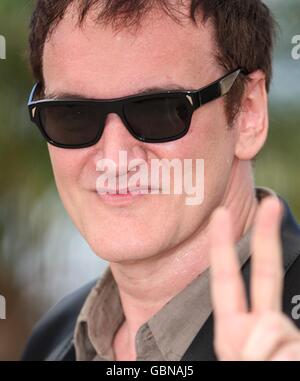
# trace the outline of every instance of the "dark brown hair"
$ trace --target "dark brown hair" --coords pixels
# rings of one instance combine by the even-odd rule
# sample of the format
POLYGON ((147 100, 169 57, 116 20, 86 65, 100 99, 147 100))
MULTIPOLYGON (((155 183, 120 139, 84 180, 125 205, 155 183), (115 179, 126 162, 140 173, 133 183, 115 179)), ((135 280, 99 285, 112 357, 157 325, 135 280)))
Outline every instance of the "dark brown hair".
MULTIPOLYGON (((267 6, 260 0, 38 0, 30 24, 29 47, 29 58, 35 79, 43 84, 43 77, 42 58, 45 41, 63 18, 69 6, 74 5, 78 7, 78 25, 82 25, 89 10, 96 10, 97 21, 106 25, 110 24, 117 29, 139 27, 147 13, 155 7, 161 8, 165 13, 179 23, 182 6, 188 6, 188 16, 195 24, 200 11, 203 18, 201 22, 205 23, 208 19, 212 21, 215 28, 215 37, 217 49, 216 58, 217 62, 223 67, 224 71, 229 71, 241 67, 250 72, 260 69, 266 74, 266 88, 268 92, 272 75, 272 55, 276 24, 267 6)), ((245 84, 245 78, 241 77, 236 83, 234 88, 227 98, 226 107, 229 123, 233 122, 234 117, 238 111, 245 84)))

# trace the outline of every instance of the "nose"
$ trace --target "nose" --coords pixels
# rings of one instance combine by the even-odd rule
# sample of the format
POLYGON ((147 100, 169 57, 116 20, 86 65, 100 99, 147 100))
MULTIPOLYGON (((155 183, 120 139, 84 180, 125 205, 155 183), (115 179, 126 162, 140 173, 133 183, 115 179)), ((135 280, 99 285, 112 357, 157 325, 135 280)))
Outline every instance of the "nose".
POLYGON ((97 157, 103 159, 108 159, 114 161, 115 172, 118 177, 128 173, 130 169, 130 161, 135 160, 136 165, 140 161, 146 161, 147 157, 145 143, 139 141, 131 135, 119 116, 111 113, 107 115, 103 132, 100 140, 97 144, 97 157), (124 158, 124 153, 125 151, 127 160, 120 160, 120 158, 124 158))

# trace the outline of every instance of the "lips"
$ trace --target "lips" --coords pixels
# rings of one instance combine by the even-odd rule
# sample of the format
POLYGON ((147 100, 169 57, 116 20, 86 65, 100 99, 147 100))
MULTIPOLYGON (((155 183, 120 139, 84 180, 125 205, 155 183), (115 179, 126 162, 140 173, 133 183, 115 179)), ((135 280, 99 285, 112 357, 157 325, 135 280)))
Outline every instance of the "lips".
POLYGON ((159 191, 159 189, 153 189, 149 187, 137 187, 139 188, 134 188, 114 189, 100 188, 96 190, 97 193, 101 195, 107 195, 105 194, 112 195, 126 195, 145 194, 150 194, 153 192, 158 193, 159 191))
POLYGON ((102 194, 97 191, 96 192, 97 197, 101 200, 102 203, 112 206, 124 206, 129 205, 138 200, 143 199, 144 194, 140 193, 142 192, 137 193, 133 193, 129 192, 123 194, 119 193, 109 194, 105 189, 106 193, 102 193, 102 194))
MULTIPOLYGON (((95 192, 97 196, 104 203, 113 206, 124 206, 129 205, 134 202, 143 199, 146 194, 151 194, 153 191, 153 189, 146 187, 135 188, 113 189, 101 188, 96 190, 95 192)), ((156 191, 156 195, 160 193, 159 191, 156 191)))

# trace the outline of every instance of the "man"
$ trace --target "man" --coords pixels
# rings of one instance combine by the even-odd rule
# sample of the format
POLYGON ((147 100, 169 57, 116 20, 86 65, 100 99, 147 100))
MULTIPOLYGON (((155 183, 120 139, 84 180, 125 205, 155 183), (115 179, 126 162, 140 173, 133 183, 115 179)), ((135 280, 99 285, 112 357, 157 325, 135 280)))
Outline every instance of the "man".
MULTIPOLYGON (((271 77, 274 22, 268 8, 259 0, 227 0, 159 1, 125 0, 105 1, 39 0, 32 19, 30 35, 30 54, 33 71, 37 82, 29 101, 30 116, 46 138, 59 194, 72 220, 96 254, 110 263, 102 279, 86 286, 61 301, 37 325, 24 353, 23 360, 247 360, 300 359, 300 334, 292 319, 291 297, 299 293, 300 249, 300 231, 285 202, 270 189, 255 188, 251 163, 266 141, 268 130, 267 94, 271 77), (205 167, 203 202, 187 206, 185 194, 121 194, 124 189, 119 185, 116 195, 99 193, 97 178, 103 167, 97 164, 102 160, 110 160, 116 165, 108 172, 108 178, 116 180, 128 176, 143 162, 149 167, 155 159, 203 160, 205 167), (131 167, 119 161, 120 152, 125 152, 131 167), (249 259, 252 253, 252 278, 249 286, 249 259), (242 265, 247 295, 239 271, 242 265), (282 286, 285 315, 281 312, 282 286), (281 262, 281 245, 283 250, 283 266, 281 262)), ((174 174, 170 181, 172 186, 178 180, 174 174)), ((194 168, 193 176, 200 175, 194 168)))

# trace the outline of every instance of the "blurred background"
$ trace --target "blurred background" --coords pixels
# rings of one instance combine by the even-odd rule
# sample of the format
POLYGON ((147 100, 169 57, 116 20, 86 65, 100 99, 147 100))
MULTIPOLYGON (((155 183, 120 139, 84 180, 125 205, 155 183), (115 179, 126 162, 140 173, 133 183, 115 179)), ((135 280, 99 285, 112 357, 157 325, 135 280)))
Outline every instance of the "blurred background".
MULTIPOLYGON (((33 325, 48 308, 66 294, 87 281, 99 276, 107 265, 104 261, 99 260, 73 226, 66 213, 58 197, 54 183, 46 145, 35 127, 30 124, 26 107, 28 94, 33 84, 27 59, 27 45, 28 25, 35 0, 0 0, 0 35, 5 36, 6 42, 6 60, 0 60, 0 294, 6 297, 6 320, 0 320, 0 360, 13 360, 18 359, 33 325)), ((296 217, 300 220, 300 178, 299 174, 300 120, 300 60, 292 59, 292 37, 300 34, 300 0, 267 0, 267 4, 272 10, 280 26, 280 30, 274 58, 274 78, 270 96, 270 132, 268 141, 263 151, 259 154, 255 167, 256 184, 270 187, 287 199, 296 217)))

